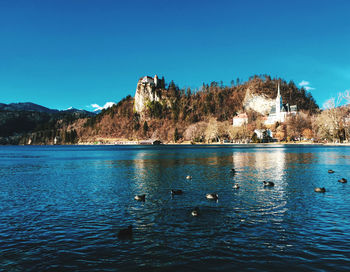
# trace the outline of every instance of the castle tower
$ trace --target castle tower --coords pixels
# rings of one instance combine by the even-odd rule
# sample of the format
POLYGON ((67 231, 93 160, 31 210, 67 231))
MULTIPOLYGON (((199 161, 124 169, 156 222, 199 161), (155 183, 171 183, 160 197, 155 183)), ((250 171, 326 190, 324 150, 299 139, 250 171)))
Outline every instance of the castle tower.
POLYGON ((282 98, 280 92, 280 85, 278 81, 278 91, 276 99, 276 117, 279 121, 281 118, 281 110, 283 106, 282 102, 282 98))
POLYGON ((154 83, 157 88, 158 81, 158 77, 156 74, 154 77, 154 83))

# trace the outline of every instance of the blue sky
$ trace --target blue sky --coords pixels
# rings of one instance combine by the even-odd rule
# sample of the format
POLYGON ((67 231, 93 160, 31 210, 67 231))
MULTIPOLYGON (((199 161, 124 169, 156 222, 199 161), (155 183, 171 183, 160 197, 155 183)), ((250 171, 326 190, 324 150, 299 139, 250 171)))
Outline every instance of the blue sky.
POLYGON ((222 81, 226 84, 237 77, 244 81, 254 74, 269 74, 273 77, 281 77, 288 81, 292 80, 297 84, 304 81, 320 106, 329 98, 350 88, 350 1, 341 0, 325 1, 320 0, 288 1, 267 0, 229 1, 164 1, 52 0, 0 0, 0 103, 23 102, 33 102, 52 108, 65 109, 72 106, 78 108, 91 109, 91 104, 103 105, 109 101, 117 102, 128 94, 134 95, 138 78, 144 75, 163 75, 167 81, 173 80, 181 87, 199 87, 203 82, 222 81))

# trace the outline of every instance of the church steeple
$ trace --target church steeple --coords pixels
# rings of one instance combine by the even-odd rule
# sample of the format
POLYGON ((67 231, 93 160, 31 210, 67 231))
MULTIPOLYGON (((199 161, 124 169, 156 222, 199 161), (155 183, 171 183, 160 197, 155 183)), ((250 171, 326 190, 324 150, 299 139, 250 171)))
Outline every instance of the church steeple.
POLYGON ((277 118, 280 118, 280 113, 282 109, 283 106, 282 99, 280 92, 280 83, 278 80, 278 91, 276 99, 276 114, 277 118))

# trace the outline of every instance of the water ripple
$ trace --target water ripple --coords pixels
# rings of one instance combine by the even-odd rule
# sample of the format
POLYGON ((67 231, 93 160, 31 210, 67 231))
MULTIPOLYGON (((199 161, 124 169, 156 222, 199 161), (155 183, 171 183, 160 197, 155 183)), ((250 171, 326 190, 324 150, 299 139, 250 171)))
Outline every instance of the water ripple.
POLYGON ((350 262, 348 250, 350 244, 349 201, 350 186, 336 182, 341 177, 350 175, 348 155, 350 148, 290 146, 254 146, 112 147, 4 147, 0 149, 0 194, 0 270, 11 271, 133 271, 137 270, 150 271, 179 270, 183 271, 224 270, 275 271, 287 268, 297 271, 346 271, 350 262), (116 237, 119 229, 133 224, 134 233, 132 239, 121 240, 116 237), (204 196, 212 191, 219 195, 218 201, 208 201, 204 196), (138 202, 133 199, 134 194, 147 194, 145 202, 138 202), (313 190, 315 186, 327 187, 326 194, 316 194, 313 190), (184 191, 183 195, 171 197, 170 189, 180 189, 184 191), (191 217, 191 211, 196 206, 200 208, 200 217, 191 217), (272 181, 276 185, 271 188, 263 187, 263 181, 272 181), (330 167, 336 171, 332 176, 326 172, 330 167), (229 170, 233 167, 237 170, 234 176, 229 170), (193 180, 186 180, 186 175, 191 175, 193 180), (238 182, 240 189, 232 188, 238 182))

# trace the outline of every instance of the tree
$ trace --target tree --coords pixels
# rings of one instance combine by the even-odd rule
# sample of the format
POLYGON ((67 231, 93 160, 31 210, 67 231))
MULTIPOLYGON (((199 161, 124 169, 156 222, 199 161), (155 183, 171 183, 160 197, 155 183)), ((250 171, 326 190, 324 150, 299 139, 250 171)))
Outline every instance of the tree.
POLYGON ((214 141, 218 142, 220 140, 219 137, 219 132, 218 123, 216 119, 214 118, 210 118, 208 124, 208 125, 205 132, 205 137, 207 141, 207 142, 214 141))
POLYGON ((260 141, 258 138, 256 133, 254 131, 252 138, 251 139, 253 143, 259 143, 260 141))
POLYGON ((147 135, 147 133, 149 129, 147 122, 148 121, 145 121, 143 127, 143 131, 144 135, 147 135))
POLYGON ((133 115, 133 128, 135 131, 139 130, 140 126, 141 126, 139 122, 140 116, 136 111, 133 115))
POLYGON ((305 128, 302 133, 302 135, 304 138, 309 140, 313 138, 313 133, 311 129, 309 128, 305 128))
POLYGON ((323 115, 321 120, 325 122, 324 124, 323 124, 327 131, 328 134, 334 143, 337 137, 340 140, 340 135, 341 135, 338 131, 343 129, 342 122, 342 116, 343 118, 342 110, 339 106, 343 97, 343 93, 339 93, 336 101, 334 97, 326 101, 323 106, 325 109, 322 113, 321 115, 323 115))
POLYGON ((174 135, 174 140, 175 144, 180 138, 180 135, 177 128, 175 128, 174 135))
POLYGON ((158 118, 162 118, 162 112, 163 108, 162 104, 157 101, 150 101, 147 103, 147 107, 149 111, 151 117, 158 118))
POLYGON ((230 126, 230 129, 229 127, 228 131, 230 138, 236 142, 247 142, 249 139, 249 135, 247 127, 247 125, 243 124, 245 125, 239 126, 241 127, 236 127, 230 126))
POLYGON ((287 129, 285 124, 284 124, 282 125, 281 125, 276 128, 276 132, 274 137, 278 139, 280 141, 285 141, 287 138, 287 129))
POLYGON ((199 123, 192 124, 185 130, 184 135, 183 134, 185 140, 189 140, 195 142, 203 142, 205 138, 205 131, 207 127, 207 123, 205 122, 197 122, 199 123))
POLYGON ((307 114, 303 113, 304 112, 300 112, 296 115, 294 115, 288 118, 287 122, 287 135, 293 139, 296 139, 301 140, 302 134, 305 129, 310 128, 311 128, 311 121, 307 114))

